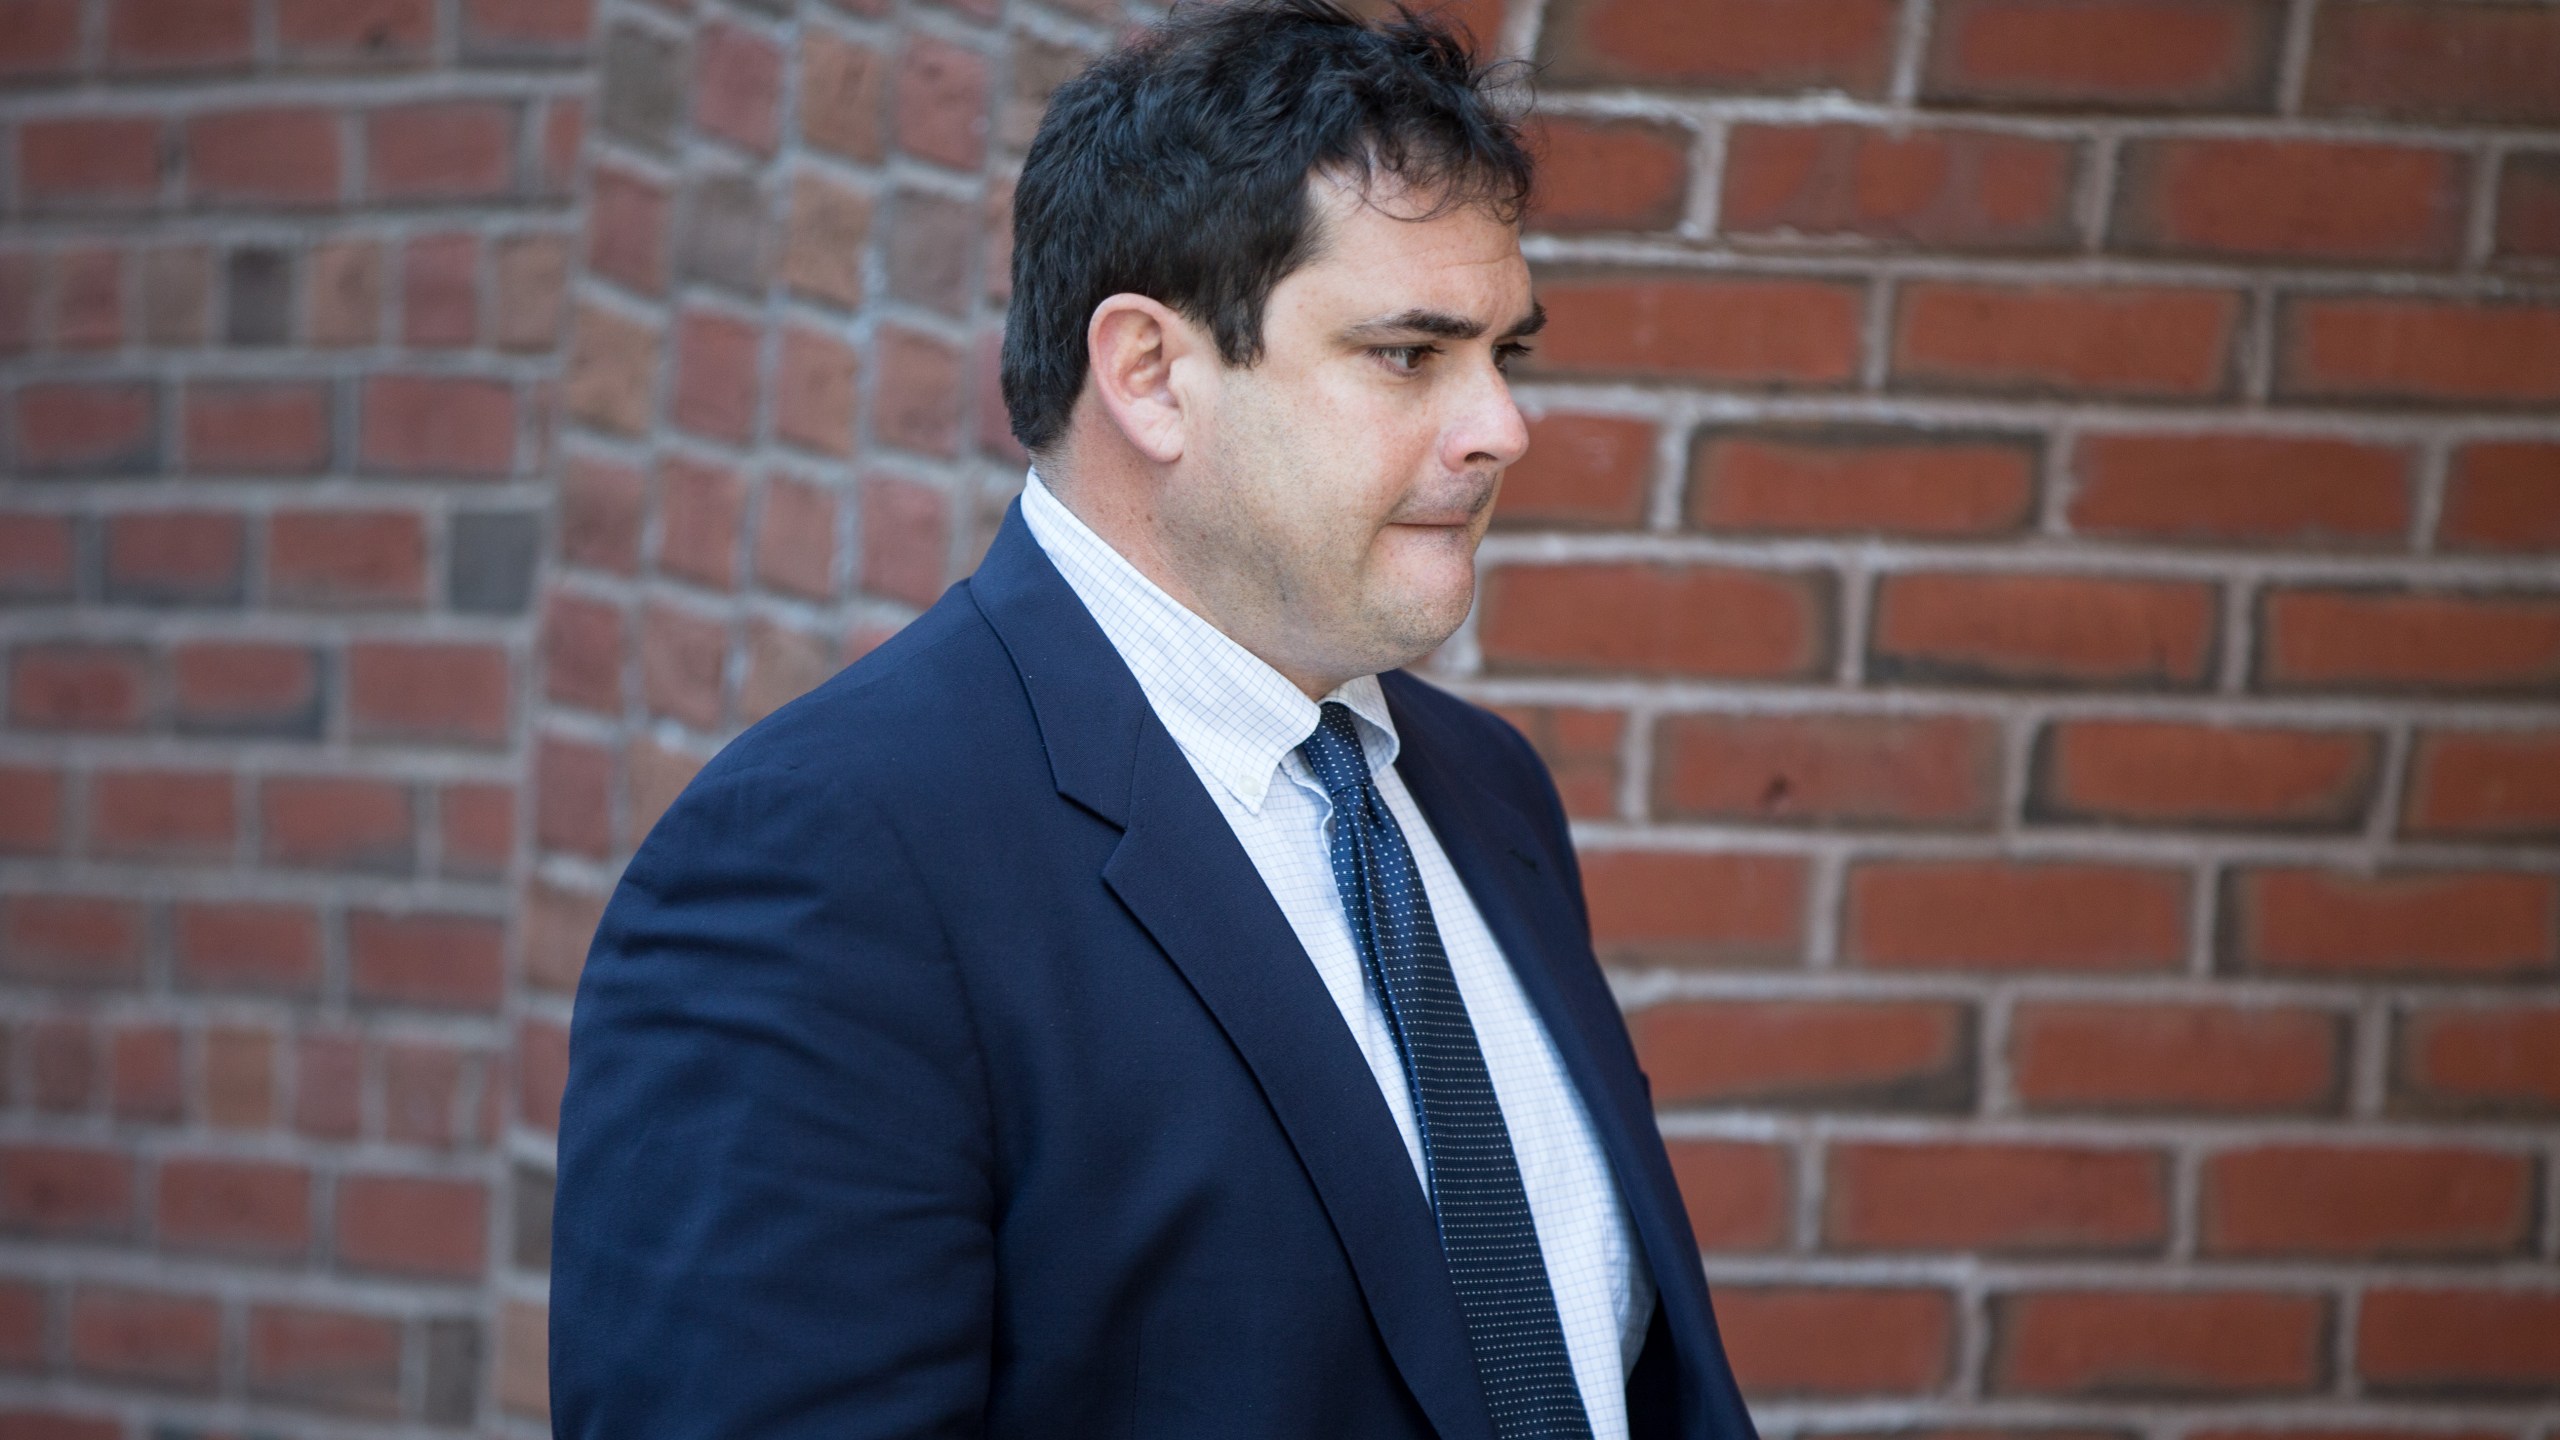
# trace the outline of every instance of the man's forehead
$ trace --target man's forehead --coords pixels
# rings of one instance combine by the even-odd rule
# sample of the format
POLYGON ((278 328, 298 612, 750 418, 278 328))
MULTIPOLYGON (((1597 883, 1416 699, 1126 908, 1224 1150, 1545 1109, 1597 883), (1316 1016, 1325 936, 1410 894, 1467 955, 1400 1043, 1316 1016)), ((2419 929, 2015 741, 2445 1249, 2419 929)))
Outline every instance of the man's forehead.
POLYGON ((1325 185, 1319 193, 1317 242, 1307 263, 1282 282, 1322 310, 1327 328, 1381 324, 1396 316, 1452 315, 1473 326, 1477 333, 1508 331, 1531 320, 1533 307, 1517 226, 1481 206, 1463 203, 1421 207, 1408 196, 1364 197, 1342 185, 1325 185))

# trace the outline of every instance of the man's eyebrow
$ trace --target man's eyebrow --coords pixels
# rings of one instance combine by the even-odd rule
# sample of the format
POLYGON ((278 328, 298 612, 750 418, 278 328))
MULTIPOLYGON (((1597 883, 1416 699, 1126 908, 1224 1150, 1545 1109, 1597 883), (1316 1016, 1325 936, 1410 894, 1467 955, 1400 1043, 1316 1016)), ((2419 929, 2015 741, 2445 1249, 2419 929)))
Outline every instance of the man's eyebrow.
MULTIPOLYGON (((1372 341, 1418 335, 1451 340, 1472 340, 1484 335, 1486 328, 1481 322, 1460 315, 1419 307, 1354 323, 1343 330, 1340 338, 1348 342, 1372 341)), ((1534 334, 1547 322, 1543 305, 1533 303, 1531 310, 1502 333, 1504 340, 1534 334)))

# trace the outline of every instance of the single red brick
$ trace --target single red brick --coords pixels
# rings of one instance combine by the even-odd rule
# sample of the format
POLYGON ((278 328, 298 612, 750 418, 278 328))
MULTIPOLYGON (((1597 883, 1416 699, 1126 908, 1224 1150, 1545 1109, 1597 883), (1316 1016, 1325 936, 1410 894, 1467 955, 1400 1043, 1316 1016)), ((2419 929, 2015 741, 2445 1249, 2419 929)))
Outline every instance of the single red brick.
POLYGON ((501 478, 515 470, 519 419, 516 389, 506 380, 466 376, 410 374, 379 374, 366 377, 361 394, 360 460, 368 471, 409 474, 426 473, 472 478, 501 478))
POLYGON ((567 563, 629 576, 637 571, 647 504, 647 478, 636 468, 585 457, 570 457, 561 470, 560 558, 567 563))
POLYGON ((2358 825, 2370 805, 2378 774, 2380 738, 2371 732, 2094 719, 2049 725, 2040 739, 2029 806, 2032 817, 2141 825, 2222 826, 2333 829, 2358 825))
POLYGON ((1877 533, 1926 538, 1953 538, 2017 532, 2030 519, 2035 501, 2039 445, 2030 437, 1908 431, 1871 427, 1789 427, 1710 429, 1699 436, 1690 461, 1688 513, 1693 526, 1742 534, 1877 533))
POLYGON ((663 294, 669 277, 668 243, 671 201, 666 188, 642 176, 601 162, 591 175, 590 219, 587 228, 587 269, 646 295, 663 294))
POLYGON ((411 608, 424 601, 426 580, 426 537, 421 515, 409 510, 279 511, 270 517, 267 546, 269 596, 280 603, 331 608, 411 608))
POLYGON ((1716 1318, 1737 1380, 1754 1395, 1799 1396, 1919 1395, 1937 1391, 1950 1372, 1956 1319, 1951 1297, 1942 1289, 1727 1285, 1716 1290, 1716 1318), (1843 1336, 1857 1336, 1856 1344, 1840 1343, 1843 1336))
POLYGON ((1537 375, 1604 376, 1774 386, 1836 387, 1854 380, 1862 350, 1862 287, 1835 281, 1745 277, 1693 278, 1637 275, 1563 277, 1547 281, 1540 290, 1550 318, 1529 365, 1537 375))
POLYGON ((469 233, 433 233, 412 238, 402 249, 401 289, 402 341, 412 348, 465 347, 479 338, 481 302, 479 237, 469 233))
POLYGON ((309 475, 326 471, 331 463, 334 410, 331 387, 324 382, 232 381, 190 381, 184 389, 182 430, 183 464, 192 472, 207 474, 309 475))
POLYGON ((363 1103, 363 1046, 353 1033, 305 1030, 297 1036, 294 1059, 296 1104, 291 1123, 300 1134, 327 1139, 348 1140, 356 1138, 361 1128, 363 1103))
POLYGON ((327 67, 413 65, 430 60, 437 24, 435 0, 278 0, 275 22, 279 50, 288 58, 302 64, 327 67))
POLYGON ((395 913, 360 908, 349 913, 346 922, 352 994, 361 1002, 494 1011, 500 1002, 504 982, 505 922, 487 916, 430 912, 395 913))
POLYGON ((193 117, 185 124, 189 192, 199 202, 253 206, 309 207, 335 205, 344 185, 339 115, 324 108, 272 107, 207 113, 193 117))
POLYGON ((1763 572, 1713 566, 1571 564, 1502 566, 1486 576, 1480 606, 1481 643, 1489 668, 1609 671, 1747 679, 1811 678, 1829 665, 1832 597, 1828 577, 1810 573, 1763 572))
POLYGON ((386 1044, 382 1055, 383 1137, 397 1143, 449 1148, 462 1136, 459 1128, 462 1092, 469 1067, 464 1052, 450 1045, 420 1042, 386 1044))
POLYGON ((122 344, 125 338, 128 284, 126 258, 122 251, 112 246, 86 246, 57 253, 53 270, 53 344, 60 350, 110 350, 122 344))
POLYGON ((640 630, 643 696, 652 713, 672 717, 701 731, 719 729, 725 709, 725 679, 730 630, 724 621, 662 604, 651 604, 644 609, 640 630))
POLYGON ((359 641, 348 648, 348 716, 353 735, 359 739, 407 739, 478 745, 502 745, 510 734, 514 708, 512 657, 502 645, 470 642, 359 641))
POLYGON ((83 8, 80 0, 0 0, 0 74, 14 79, 70 75, 79 61, 83 8))
POLYGON ((959 453, 966 362, 959 351, 929 334, 903 327, 883 325, 875 342, 877 353, 873 427, 875 438, 885 444, 929 455, 951 457, 959 453))
POLYGON ((287 867, 405 872, 412 866, 414 851, 412 803, 408 786, 397 782, 350 777, 276 776, 261 781, 263 860, 287 867))
POLYGON ((2410 1011, 2399 1026, 2394 1067, 2394 1094, 2403 1107, 2429 1113, 2527 1116, 2560 1114, 2560 1009, 2504 1003, 2480 1008, 2431 1007, 2410 1011))
POLYGON ((403 1327, 396 1318, 259 1302, 248 1313, 247 1381, 251 1394, 339 1413, 388 1418, 399 1414, 403 1327))
POLYGON ((139 904, 86 895, 20 892, 0 900, 0 973, 35 983, 106 985, 130 982, 141 977, 144 920, 139 904))
POLYGON ((560 994, 574 994, 587 952, 600 924, 606 897, 598 891, 568 888, 537 880, 527 889, 522 913, 526 980, 537 989, 560 994))
POLYGON ((545 734, 537 743, 535 759, 535 835, 538 848, 598 857, 609 855, 614 843, 613 806, 615 790, 614 757, 610 749, 545 734))
POLYGON ((707 761, 708 755, 662 744, 648 735, 634 737, 625 745, 626 821, 629 835, 644 839, 707 761))
POLYGON ((2496 204, 2495 253, 2499 259, 2546 263, 2560 259, 2560 153, 2511 153, 2502 160, 2496 204))
POLYGON ((1668 716, 1657 729, 1654 803, 1658 812, 1672 818, 1819 824, 1984 826, 1991 821, 2000 789, 2000 732, 1996 724, 1963 716, 1784 715, 1668 716))
POLYGON ((769 155, 777 144, 783 56, 780 48, 764 36, 739 24, 715 21, 700 28, 694 36, 693 119, 698 131, 760 155, 769 155))
POLYGON ((929 162, 961 170, 977 170, 984 161, 988 126, 990 79, 987 59, 974 50, 920 33, 910 34, 898 61, 893 98, 893 130, 899 150, 929 162))
POLYGON ((2199 685, 2208 677, 2215 647, 2216 597, 2209 583, 2010 573, 1907 572, 1885 576, 1879 583, 1868 670, 1875 679, 1999 685, 2113 685, 2160 689, 2199 685))
POLYGON ((1691 135, 1679 127, 1644 121, 1598 121, 1548 116, 1532 136, 1539 158, 1538 185, 1528 224, 1535 230, 1558 232, 1665 230, 1677 225, 1685 207, 1691 135))
POLYGON ((165 163, 163 122, 158 117, 102 115, 27 120, 18 128, 17 151, 20 196, 30 208, 147 204, 158 197, 165 163))
POLYGON ((69 1353, 73 1370, 91 1378, 144 1384, 210 1394, 217 1386, 221 1347, 221 1306, 214 1298, 100 1285, 82 1285, 73 1291, 69 1328, 69 1353))
POLYGON ((772 589, 821 601, 834 595, 838 532, 836 492, 820 483, 775 473, 765 483, 755 545, 755 568, 758 580, 772 589))
POLYGON ((1626 718, 1621 712, 1570 707, 1509 705, 1493 707, 1531 742, 1548 768, 1567 814, 1579 817, 1606 817, 1616 814, 1620 772, 1620 749, 1626 718))
POLYGON ((17 472, 26 475, 133 475, 151 472, 159 466, 160 436, 156 387, 144 381, 35 381, 18 386, 13 429, 17 472))
POLYGON ((2560 551, 2560 443, 2520 442, 2481 442, 2461 447, 2454 455, 2438 528, 2438 543, 2454 549, 2498 551, 2560 551))
POLYGON ((1677 86, 1747 91, 1838 90, 1861 96, 1881 96, 1890 72, 1896 12, 1889 0, 1698 0, 1668 6, 1639 0, 1563 0, 1544 17, 1540 55, 1551 78, 1566 84, 1677 86))
POLYGON ((802 30, 797 105, 802 135, 814 149, 873 164, 885 159, 887 148, 887 105, 890 89, 889 59, 871 48, 840 37, 824 28, 812 26, 802 30))
POLYGON ((2533 1165, 2525 1155, 2473 1149, 2344 1148, 2308 1145, 2272 1145, 2211 1155, 2203 1165, 2200 1244, 2207 1254, 2231 1256, 2319 1256, 2360 1259, 2404 1257, 2483 1258, 2519 1254, 2530 1241, 2535 1207, 2533 1165))
POLYGON ((1698 1245, 1708 1251, 1770 1251, 1786 1243, 1792 1199, 1793 1157, 1784 1145, 1670 1138, 1665 1145, 1698 1245))
POLYGON ((1968 1008, 1934 1001, 1720 1001, 1654 1005, 1629 1013, 1628 1026, 1657 1103, 1667 1106, 1699 1104, 1941 1111, 1970 1110, 1974 1091, 1974 1023, 1968 1008))
POLYGON ((419 102, 371 111, 364 119, 367 195, 378 203, 500 198, 514 190, 519 112, 513 103, 481 100, 419 102))
POLYGON ((1992 1299, 1994 1341, 1990 1379, 1994 1391, 2015 1394, 2200 1396, 2305 1393, 2322 1384, 2329 1320, 2328 1302, 2323 1295, 2248 1291, 2121 1292, 2057 1290, 2016 1293, 1992 1299))
POLYGON ((2374 0, 2327 9, 2316 18, 2305 82, 2305 106, 2313 112, 2370 115, 2404 119, 2548 125, 2560 124, 2560 93, 2549 81, 2560 69, 2560 17, 2533 6, 2490 3, 2425 3, 2421 0, 2374 0))
POLYGON ((2190 1005, 2051 1002, 2021 1004, 2013 1015, 2009 1058, 2012 1084, 2029 1109, 2095 1112, 2304 1113, 2334 1110, 2339 1097, 2342 1027, 2337 1016, 2311 1010, 2190 1005))
POLYGON ((205 1123, 218 1130, 264 1131, 275 1122, 280 1089, 278 1036, 267 1028, 216 1025, 204 1031, 202 1051, 202 1077, 196 1098, 205 1123))
POLYGON ((164 1157, 159 1168, 156 1206, 158 1239, 166 1248, 265 1259, 295 1259, 309 1252, 313 1233, 312 1174, 300 1165, 204 1156, 164 1157))
POLYGON ((1574 526, 1637 526, 1644 518, 1649 478, 1653 468, 1655 426, 1644 419, 1563 413, 1529 418, 1529 451, 1504 472, 1493 524, 1499 529, 1574 526))
POLYGON ((626 646, 622 611, 614 602, 557 590, 545 602, 541 640, 545 669, 545 695, 554 702, 607 715, 619 715, 623 708, 623 665, 626 646))
POLYGON ((566 1080, 568 1053, 568 1033, 564 1026, 530 1019, 519 1025, 513 1055, 519 1085, 518 1118, 546 1134, 556 1134, 559 1127, 560 1103, 566 1080))
POLYGON ((109 516, 106 523, 105 581, 110 598, 162 604, 235 604, 242 594, 246 528, 238 513, 206 511, 126 511, 109 516))
POLYGON ((444 785, 438 793, 441 868, 448 874, 475 876, 503 876, 515 857, 516 801, 514 788, 508 784, 464 782, 444 785))
POLYGON ((207 988, 306 993, 316 989, 321 975, 319 914, 307 905, 245 901, 189 901, 172 907, 172 941, 178 974, 187 985, 207 988))
POLYGON ((1946 0, 1934 18, 1922 84, 1929 100, 2086 109, 2263 110, 2272 106, 2283 11, 2273 0, 1946 0))
POLYGON ((676 346, 677 377, 670 410, 676 425, 690 433, 743 445, 752 438, 761 388, 758 360, 762 331, 752 320, 697 308, 681 312, 677 323, 676 346))
POLYGON ((1933 1144, 1847 1143, 1831 1146, 1823 1192, 1825 1245, 1852 1250, 1962 1250, 2001 1253, 2157 1253, 2167 1238, 2167 1171, 2161 1154, 2150 1150, 1995 1143, 1933 1144))
POLYGON ((810 326, 786 325, 781 336, 775 387, 774 430, 780 440, 821 454, 840 457, 849 456, 854 449, 858 360, 855 348, 810 326))
POLYGON ((2485 1290, 2377 1288, 2366 1292, 2360 1305, 2355 1345, 2355 1366, 2364 1385, 2378 1391, 2441 1394, 2547 1393, 2560 1383, 2560 1293, 2547 1290, 2485 1290))
POLYGON ((380 336, 384 294, 385 246, 372 238, 326 241, 312 247, 305 269, 303 332, 313 345, 332 347, 370 346, 380 336))
POLYGON ((938 488, 876 472, 863 478, 858 495, 860 544, 859 585, 862 590, 919 607, 929 606, 944 588, 948 572, 953 523, 950 501, 938 488))
POLYGON ((170 1124, 184 1120, 185 1086, 182 1031, 174 1024, 119 1025, 110 1038, 111 1109, 119 1121, 170 1124))
POLYGON ((61 643, 20 645, 12 652, 9 679, 9 717, 12 727, 34 730, 124 731, 141 727, 149 704, 146 657, 137 647, 61 643))
POLYGON ((544 192, 555 197, 568 197, 577 179, 587 126, 587 102, 581 96, 555 97, 544 104, 538 131, 538 182, 544 192))
POLYGON ((1779 965, 1793 963, 1800 956, 1807 879, 1804 861, 1792 856, 1631 851, 1590 851, 1581 858, 1583 887, 1590 910, 1594 944, 1603 960, 1623 964, 1720 965, 1779 965))
POLYGON ((2560 400, 2560 304, 2345 295, 2289 298, 2282 304, 2279 319, 2277 393, 2287 398, 2448 404, 2466 406, 2547 406, 2560 400))
POLYGON ((180 730, 198 733, 254 733, 316 735, 320 729, 321 685, 319 652, 299 645, 209 640, 184 642, 172 653, 171 670, 175 716, 180 730))
POLYGON ((107 52, 111 67, 120 70, 183 71, 243 68, 251 60, 255 41, 251 0, 114 0, 108 7, 107 52))
POLYGON ((2302 868, 2252 868, 2230 874, 2225 950, 2235 965, 2274 973, 2397 976, 2421 979, 2484 979, 2547 976, 2555 969, 2554 919, 2560 919, 2560 879, 2527 873, 2420 871, 2367 875, 2302 868))
POLYGON ((2532 594, 2460 594, 2280 587, 2264 595, 2257 672, 2262 687, 2297 690, 2371 690, 2485 694, 2546 693, 2560 687, 2560 599, 2532 594))
POLYGON ((1940 249, 2031 250, 2061 248, 2076 238, 2070 205, 2078 166, 2077 146, 2061 141, 1958 129, 1906 130, 1847 124, 1801 125, 1748 124, 1729 133, 1719 216, 1722 229, 1731 235, 1782 239, 1844 236, 1940 249))
POLYGON ((131 1156, 117 1151, 62 1144, 20 1143, 0 1146, 0 1225, 12 1233, 65 1237, 111 1238, 131 1233, 136 1217, 135 1169, 131 1156))
POLYGON ((0 854, 35 856, 54 854, 61 845, 64 810, 64 782, 60 770, 19 765, 0 765, 0 854))
POLYGON ((659 476, 661 518, 658 564, 668 574, 718 589, 733 589, 737 581, 738 555, 747 491, 743 477, 733 470, 674 454, 663 462, 659 476))
POLYGON ((2370 143, 2232 138, 2165 138, 2129 142, 2123 151, 2110 239, 2118 247, 2145 253, 2407 265, 2447 265, 2460 257, 2469 184, 2467 159, 2448 149, 2370 143))
POLYGON ((1950 281, 1915 281, 1900 289, 1890 362, 1895 383, 1914 388, 2033 394, 2076 394, 2157 399, 2216 396, 2230 387, 2233 339, 2241 313, 2240 296, 2227 291, 2159 286, 2000 285, 1950 281))
POLYGON ((864 266, 874 208, 869 193, 810 171, 793 176, 780 269, 781 278, 793 292, 845 310, 858 306, 864 294, 864 266))
POLYGON ((163 770, 102 770, 89 777, 89 838, 92 852, 105 857, 169 861, 221 861, 231 857, 239 828, 234 777, 227 772, 198 772, 163 770))
POLYGON ((389 1174, 349 1174, 338 1180, 335 1242, 340 1262, 357 1269, 457 1279, 479 1280, 485 1268, 488 1200, 485 1187, 478 1181, 389 1174))
POLYGON ((2054 969, 2065 971, 2157 971, 2177 969, 2185 956, 2190 879, 2183 871, 2090 862, 1871 860, 1853 866, 1847 888, 1846 949, 1856 964, 1876 968, 2054 969))
POLYGON ((2411 507, 2408 452, 2401 448, 2335 439, 2270 435, 2092 433, 2079 438, 2074 454, 2076 482, 2068 510, 2072 526, 2083 533, 2179 543, 2279 544, 2323 548, 2391 548, 2406 541, 2411 507))
POLYGON ((529 353, 548 353, 556 350, 563 327, 569 277, 569 236, 544 233, 523 233, 504 236, 494 245, 494 306, 492 338, 501 349, 529 353))
POLYGON ((75 562, 75 519, 70 515, 27 512, 0 512, 0 595, 29 599, 69 599, 74 590, 75 562))
POLYGON ((2420 732, 2412 758, 2409 790, 2401 822, 2409 833, 2509 839, 2538 839, 2560 835, 2560 731, 2430 730, 2420 732))
POLYGON ((37 1021, 22 1028, 18 1034, 27 1053, 30 1082, 26 1092, 36 1110, 65 1114, 84 1114, 91 1110, 100 1092, 101 1073, 97 1029, 86 1020, 69 1018, 37 1021))

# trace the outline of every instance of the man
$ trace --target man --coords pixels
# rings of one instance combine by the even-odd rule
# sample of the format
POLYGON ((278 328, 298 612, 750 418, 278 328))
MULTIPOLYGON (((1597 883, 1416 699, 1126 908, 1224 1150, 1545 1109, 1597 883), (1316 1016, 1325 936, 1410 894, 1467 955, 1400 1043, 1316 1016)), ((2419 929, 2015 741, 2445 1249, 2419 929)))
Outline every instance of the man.
POLYGON ((555 1431, 564 1436, 1750 1437, 1640 1073, 1591 951, 1565 819, 1534 753, 1501 721, 1398 673, 1460 625, 1499 476, 1527 444, 1502 371, 1540 322, 1516 236, 1530 165, 1462 45, 1425 21, 1366 25, 1316 0, 1184 8, 1059 92, 1021 175, 1004 392, 1035 469, 979 571, 878 652, 746 734, 706 768, 636 854, 598 934, 579 997, 563 1117, 551 1316, 555 1431))

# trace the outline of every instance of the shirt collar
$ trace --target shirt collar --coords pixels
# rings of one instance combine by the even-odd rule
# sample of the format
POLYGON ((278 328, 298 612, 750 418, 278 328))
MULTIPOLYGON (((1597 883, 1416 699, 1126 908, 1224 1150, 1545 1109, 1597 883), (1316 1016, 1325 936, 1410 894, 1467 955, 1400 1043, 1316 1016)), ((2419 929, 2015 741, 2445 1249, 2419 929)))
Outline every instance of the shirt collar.
MULTIPOLYGON (((1315 731, 1320 706, 1272 667, 1158 587, 1054 496, 1034 470, 1027 473, 1021 503, 1025 524, 1130 668, 1160 720, 1191 759, 1257 815, 1273 778, 1292 752, 1315 731)), ((1349 680, 1325 697, 1345 704, 1360 722, 1364 752, 1372 773, 1394 762, 1400 745, 1382 688, 1374 675, 1349 680)))

